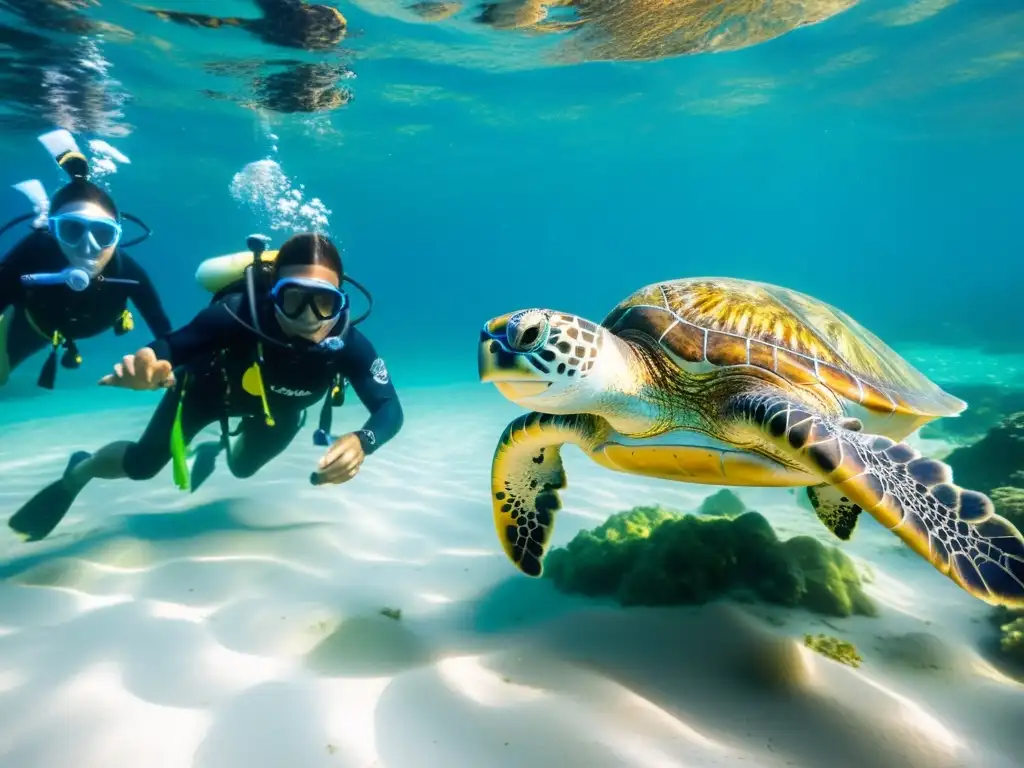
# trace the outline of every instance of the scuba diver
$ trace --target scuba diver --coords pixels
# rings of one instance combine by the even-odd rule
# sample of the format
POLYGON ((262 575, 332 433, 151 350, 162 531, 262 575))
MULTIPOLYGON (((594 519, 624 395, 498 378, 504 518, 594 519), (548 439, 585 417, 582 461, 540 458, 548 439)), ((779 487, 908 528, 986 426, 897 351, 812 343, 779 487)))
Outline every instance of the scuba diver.
POLYGON ((188 24, 210 28, 235 27, 247 30, 269 44, 312 51, 330 50, 340 44, 347 32, 347 21, 340 11, 331 6, 304 2, 304 0, 254 0, 262 14, 260 18, 221 17, 182 11, 175 11, 137 6, 142 10, 161 19, 181 24, 188 24))
POLYGON ((320 234, 298 234, 288 239, 277 252, 266 252, 266 238, 251 236, 248 241, 250 252, 207 259, 197 272, 197 280, 215 294, 210 305, 185 326, 125 357, 99 384, 139 390, 168 389, 139 440, 112 442, 94 453, 74 452, 61 478, 37 494, 8 521, 11 528, 31 542, 45 537, 62 519, 81 490, 92 479, 151 479, 171 461, 178 488, 193 491, 212 473, 216 457, 224 450, 229 471, 237 478, 249 478, 288 447, 303 425, 306 409, 324 398, 315 444, 329 446, 309 480, 313 485, 346 483, 358 473, 364 460, 395 436, 403 424, 403 411, 386 366, 370 341, 355 326, 372 311, 372 298, 362 286, 344 273, 340 254, 330 240, 320 234), (330 436, 330 412, 344 394, 345 379, 370 413, 362 428, 336 438, 330 436), (205 426, 220 422, 221 439, 198 446, 190 473, 186 463, 187 445, 205 426), (347 280, 370 299, 370 306, 359 318, 351 318, 348 294, 341 287, 347 280), (229 430, 228 417, 242 417, 235 432, 229 430))
POLYGON ((138 309, 154 337, 159 338, 173 329, 147 272, 122 249, 146 240, 151 231, 131 214, 122 214, 110 195, 89 180, 89 163, 67 131, 60 129, 38 137, 70 180, 49 199, 37 179, 15 185, 34 201, 39 213, 21 215, 0 229, 0 235, 14 225, 34 218, 33 229, 0 262, 0 388, 8 382, 10 372, 32 355, 50 345, 51 351, 36 382, 41 388, 54 389, 57 366, 57 349, 63 347, 62 366, 77 369, 82 361, 76 342, 112 329, 119 336, 133 329, 135 321, 127 307, 128 300, 138 309), (146 232, 128 243, 121 243, 124 219, 138 223, 146 232))

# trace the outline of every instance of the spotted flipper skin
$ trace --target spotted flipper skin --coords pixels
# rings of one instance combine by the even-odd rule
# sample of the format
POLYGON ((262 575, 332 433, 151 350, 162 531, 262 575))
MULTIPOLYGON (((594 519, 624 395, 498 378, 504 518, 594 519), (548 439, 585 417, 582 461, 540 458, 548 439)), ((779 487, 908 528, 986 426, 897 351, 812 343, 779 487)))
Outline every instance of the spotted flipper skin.
POLYGON ((779 392, 766 390, 737 396, 730 404, 731 416, 759 430, 768 443, 783 454, 818 473, 821 478, 900 537, 910 547, 966 591, 987 603, 1015 608, 1024 607, 1024 536, 1008 521, 995 513, 991 500, 983 494, 954 485, 951 470, 945 463, 924 457, 912 447, 883 436, 854 431, 779 392))
POLYGON ((571 441, 588 451, 607 430, 607 425, 597 417, 586 415, 551 415, 532 412, 523 415, 510 422, 499 439, 492 463, 491 490, 494 525, 505 553, 521 572, 532 577, 540 577, 543 570, 542 561, 549 547, 556 515, 561 506, 559 491, 567 486, 560 453, 563 445, 571 441))

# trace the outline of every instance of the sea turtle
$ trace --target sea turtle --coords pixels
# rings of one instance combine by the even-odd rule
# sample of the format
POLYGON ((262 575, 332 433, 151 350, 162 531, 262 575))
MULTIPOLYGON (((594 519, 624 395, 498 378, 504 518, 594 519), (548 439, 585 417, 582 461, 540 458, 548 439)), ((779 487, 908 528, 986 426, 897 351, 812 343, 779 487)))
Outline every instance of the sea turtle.
POLYGON ((1016 528, 996 513, 989 497, 954 485, 950 468, 902 442, 916 429, 935 418, 959 414, 967 405, 941 389, 848 315, 810 296, 777 286, 734 278, 691 278, 651 284, 626 297, 599 325, 571 314, 547 309, 523 310, 489 319, 479 336, 479 376, 513 402, 532 411, 510 422, 500 437, 492 462, 491 492, 495 527, 507 555, 524 574, 540 577, 565 479, 560 452, 564 443, 575 443, 595 462, 611 470, 677 481, 728 486, 804 486, 819 518, 841 540, 849 539, 864 509, 945 575, 984 602, 1024 607, 1024 539, 1016 528))

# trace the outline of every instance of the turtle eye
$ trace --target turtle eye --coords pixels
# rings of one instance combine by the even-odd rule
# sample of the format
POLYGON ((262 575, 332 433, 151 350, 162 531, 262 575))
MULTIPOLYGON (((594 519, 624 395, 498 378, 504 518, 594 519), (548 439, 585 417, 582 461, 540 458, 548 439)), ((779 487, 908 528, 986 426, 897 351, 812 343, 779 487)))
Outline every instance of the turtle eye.
POLYGON ((548 321, 542 312, 530 312, 512 320, 508 325, 507 336, 509 346, 516 352, 532 352, 540 348, 547 340, 549 328, 548 321))

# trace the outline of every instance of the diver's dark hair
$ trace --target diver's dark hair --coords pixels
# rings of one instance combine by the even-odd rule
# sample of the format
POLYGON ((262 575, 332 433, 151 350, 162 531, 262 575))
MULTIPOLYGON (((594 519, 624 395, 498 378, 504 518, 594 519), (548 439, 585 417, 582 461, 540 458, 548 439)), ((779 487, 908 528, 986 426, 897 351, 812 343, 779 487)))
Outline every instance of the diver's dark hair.
POLYGON ((102 189, 88 180, 89 172, 89 164, 85 157, 76 151, 67 151, 57 157, 56 161, 61 168, 70 178, 69 183, 59 189, 53 196, 50 202, 50 211, 56 211, 69 203, 82 202, 88 202, 97 204, 115 218, 121 218, 118 209, 112 198, 102 189))
POLYGON ((329 238, 317 233, 302 233, 293 236, 283 243, 279 250, 275 261, 276 269, 289 266, 322 265, 336 271, 340 280, 344 275, 342 260, 339 251, 329 238))

